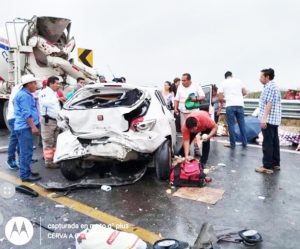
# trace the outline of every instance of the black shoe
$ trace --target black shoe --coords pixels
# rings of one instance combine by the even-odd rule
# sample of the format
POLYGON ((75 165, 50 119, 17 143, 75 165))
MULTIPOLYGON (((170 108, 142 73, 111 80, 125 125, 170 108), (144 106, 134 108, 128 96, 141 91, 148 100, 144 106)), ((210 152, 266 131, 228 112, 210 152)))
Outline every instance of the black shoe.
POLYGON ((22 179, 22 182, 35 182, 41 179, 41 177, 39 176, 31 176, 33 175, 29 176, 28 178, 22 179))
POLYGON ((31 175, 35 177, 39 176, 39 173, 34 171, 31 171, 31 175))

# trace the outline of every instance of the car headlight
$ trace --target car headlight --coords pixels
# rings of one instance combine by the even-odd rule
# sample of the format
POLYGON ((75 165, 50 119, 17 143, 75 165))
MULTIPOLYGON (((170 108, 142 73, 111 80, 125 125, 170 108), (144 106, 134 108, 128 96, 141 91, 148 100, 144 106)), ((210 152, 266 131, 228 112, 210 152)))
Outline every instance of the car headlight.
POLYGON ((156 124, 156 120, 154 119, 150 120, 148 120, 141 122, 137 124, 136 125, 136 130, 141 132, 142 131, 148 131, 152 130, 155 124, 156 124))

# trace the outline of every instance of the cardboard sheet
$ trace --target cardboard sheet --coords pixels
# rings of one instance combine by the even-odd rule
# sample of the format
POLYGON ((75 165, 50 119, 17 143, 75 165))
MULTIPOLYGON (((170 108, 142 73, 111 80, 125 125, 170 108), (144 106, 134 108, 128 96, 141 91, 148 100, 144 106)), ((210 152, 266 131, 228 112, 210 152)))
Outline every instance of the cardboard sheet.
POLYGON ((222 189, 217 189, 209 187, 198 188, 192 187, 180 187, 173 195, 173 196, 202 202, 213 205, 223 198, 223 194, 226 192, 222 189))

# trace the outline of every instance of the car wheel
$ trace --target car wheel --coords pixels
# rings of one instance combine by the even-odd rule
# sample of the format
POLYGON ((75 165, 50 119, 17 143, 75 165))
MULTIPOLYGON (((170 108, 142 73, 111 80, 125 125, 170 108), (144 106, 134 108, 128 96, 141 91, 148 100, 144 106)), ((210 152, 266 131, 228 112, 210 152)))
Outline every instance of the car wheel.
POLYGON ((77 180, 81 178, 85 175, 86 171, 82 167, 82 161, 78 159, 71 159, 73 160, 68 160, 60 162, 60 168, 62 173, 65 178, 72 181, 77 180))
POLYGON ((160 180, 167 180, 169 177, 172 160, 172 151, 171 144, 170 140, 167 140, 162 143, 162 144, 157 150, 154 155, 154 166, 155 164, 157 178, 160 180))
POLYGON ((9 128, 7 118, 8 105, 8 101, 1 101, 0 99, 0 128, 7 128, 5 127, 9 128))

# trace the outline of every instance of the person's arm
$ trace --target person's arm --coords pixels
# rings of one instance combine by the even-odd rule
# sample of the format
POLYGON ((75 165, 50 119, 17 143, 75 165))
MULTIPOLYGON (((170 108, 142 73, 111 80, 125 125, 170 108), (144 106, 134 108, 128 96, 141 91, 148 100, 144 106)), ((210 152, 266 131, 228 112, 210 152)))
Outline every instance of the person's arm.
POLYGON ((184 156, 186 161, 188 161, 190 148, 189 138, 188 140, 184 140, 183 142, 184 156))
POLYGON ((30 127, 33 135, 37 135, 37 137, 40 133, 39 130, 36 125, 35 125, 33 120, 32 117, 30 117, 26 119, 26 122, 30 127))
POLYGON ((221 113, 224 103, 220 101, 219 102, 217 113, 217 115, 218 117, 221 113))
POLYGON ((178 87, 176 95, 174 99, 174 113, 177 115, 179 115, 179 109, 178 111, 179 103, 180 95, 180 91, 179 87, 178 87))
POLYGON ((33 119, 32 118, 30 106, 31 106, 31 100, 29 96, 26 96, 22 95, 18 100, 19 107, 21 108, 22 117, 30 127, 32 132, 34 135, 38 135, 39 134, 39 130, 38 129, 34 123, 33 119))
POLYGON ((198 88, 197 90, 198 96, 194 97, 193 97, 190 99, 194 102, 200 102, 205 99, 205 94, 201 86, 201 85, 196 88, 198 88))
POLYGON ((217 132, 218 126, 216 123, 213 128, 209 134, 208 135, 206 140, 208 140, 212 138, 217 132))
POLYGON ((218 98, 219 102, 223 104, 225 100, 224 93, 223 92, 219 92, 218 94, 218 98))
POLYGON ((224 89, 223 83, 221 83, 217 93, 219 102, 223 104, 225 102, 224 89))
POLYGON ((268 116, 270 113, 272 109, 272 102, 268 102, 265 107, 264 113, 261 120, 261 128, 264 129, 268 126, 267 125, 268 116))
POLYGON ((272 101, 273 103, 275 96, 276 98, 276 89, 271 87, 265 89, 263 98, 265 103, 265 106, 263 116, 261 118, 261 128, 264 129, 267 127, 267 123, 269 114, 271 113, 272 107, 272 101))
POLYGON ((245 96, 247 95, 247 90, 244 88, 242 88, 242 95, 245 96))

